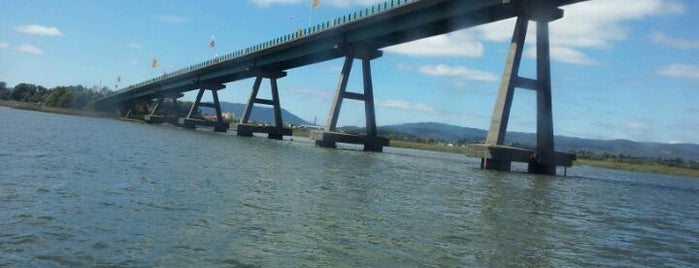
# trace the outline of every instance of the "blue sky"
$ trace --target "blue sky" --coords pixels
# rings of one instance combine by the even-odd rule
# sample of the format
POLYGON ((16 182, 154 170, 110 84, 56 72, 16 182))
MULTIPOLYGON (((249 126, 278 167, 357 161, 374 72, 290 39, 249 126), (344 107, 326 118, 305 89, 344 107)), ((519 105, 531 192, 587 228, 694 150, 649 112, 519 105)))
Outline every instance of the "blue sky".
MULTIPOLYGON (((112 89, 122 88, 168 71, 172 71, 290 33, 296 29, 325 21, 382 1, 368 0, 321 0, 318 8, 311 8, 311 0, 160 1, 26 1, 0 0, 4 12, 0 20, 0 80, 11 86, 24 82, 51 87, 62 85, 102 85, 112 89), (151 58, 158 58, 158 69, 151 69, 151 58), (208 46, 213 34, 216 45, 213 49, 208 46)), ((567 16, 551 24, 554 127, 557 135, 607 139, 628 139, 640 141, 699 143, 699 13, 699 0, 593 0, 564 8, 567 16)), ((514 23, 508 20, 385 49, 384 56, 372 62, 378 125, 432 121, 484 129, 488 127, 514 23)), ((342 64, 340 59, 287 71, 290 75, 279 80, 282 107, 308 120, 324 124, 342 64)), ((535 132, 535 92, 519 89, 515 95, 509 131, 535 132)), ((223 101, 244 103, 249 97, 252 79, 230 83, 220 93, 223 101)), ((363 125, 363 103, 347 100, 343 106, 338 125, 363 125)), ((521 75, 534 78, 532 37, 528 39, 521 75)), ((360 91, 360 69, 356 67, 350 78, 349 91, 360 91)), ((184 98, 192 100, 195 94, 191 91, 184 98)))

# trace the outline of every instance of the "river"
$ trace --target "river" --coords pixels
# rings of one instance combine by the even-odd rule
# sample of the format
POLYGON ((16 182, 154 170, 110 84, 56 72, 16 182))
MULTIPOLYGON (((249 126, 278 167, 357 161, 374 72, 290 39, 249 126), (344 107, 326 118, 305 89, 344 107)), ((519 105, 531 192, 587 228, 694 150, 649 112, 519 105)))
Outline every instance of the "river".
POLYGON ((569 169, 567 178, 478 170, 479 160, 461 155, 390 148, 384 153, 369 153, 348 149, 322 149, 303 139, 278 141, 202 130, 195 131, 107 119, 80 117, 0 108, 0 267, 9 267, 323 267, 579 267, 621 266, 646 267, 687 267, 699 265, 699 183, 698 179, 576 166, 569 169))

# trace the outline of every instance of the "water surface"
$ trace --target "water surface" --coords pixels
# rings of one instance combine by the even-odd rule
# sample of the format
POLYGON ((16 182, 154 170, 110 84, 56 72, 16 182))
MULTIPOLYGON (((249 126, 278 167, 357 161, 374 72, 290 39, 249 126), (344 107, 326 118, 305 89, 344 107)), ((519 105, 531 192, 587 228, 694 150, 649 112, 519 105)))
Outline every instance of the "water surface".
POLYGON ((699 265, 699 181, 695 179, 576 166, 568 170, 568 178, 478 170, 479 160, 460 155, 388 148, 384 154, 319 148, 306 141, 282 141, 242 137, 205 130, 194 131, 113 120, 30 112, 0 107, 0 220, 0 266, 50 267, 54 266, 273 267, 562 267, 619 266, 650 267, 687 267, 699 265))

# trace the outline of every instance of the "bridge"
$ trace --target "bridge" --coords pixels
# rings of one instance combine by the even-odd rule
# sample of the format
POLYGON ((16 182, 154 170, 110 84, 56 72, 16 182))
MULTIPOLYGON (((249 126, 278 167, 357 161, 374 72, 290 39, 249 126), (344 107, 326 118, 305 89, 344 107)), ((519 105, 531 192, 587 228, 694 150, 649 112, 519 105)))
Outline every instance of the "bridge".
POLYGON ((587 0, 390 0, 274 39, 132 85, 99 100, 97 106, 106 109, 115 109, 128 118, 135 104, 156 100, 156 104, 144 119, 149 122, 174 121, 187 129, 202 125, 213 127, 215 131, 227 131, 230 125, 223 121, 217 92, 225 88, 226 83, 255 77, 249 101, 237 127, 237 136, 251 136, 254 132, 267 134, 269 138, 280 139, 285 135, 291 135, 291 130, 283 126, 277 80, 286 76, 287 70, 338 58, 345 58, 329 115, 323 131, 314 132, 310 135, 318 146, 334 148, 338 142, 363 144, 365 151, 382 151, 389 141, 377 135, 374 106, 371 61, 382 56, 382 48, 515 17, 517 20, 492 118, 486 144, 469 146, 467 155, 481 157, 481 168, 510 171, 511 162, 527 162, 531 173, 556 174, 556 166, 571 166, 575 156, 554 151, 549 50, 549 23, 564 16, 560 7, 587 0), (503 144, 515 87, 537 91, 537 148, 531 149, 510 147, 503 144), (366 135, 353 135, 337 132, 337 121, 344 99, 363 101, 365 106, 366 135), (535 79, 520 77, 518 73, 529 20, 537 23, 537 74, 535 79), (166 100, 177 105, 177 99, 190 90, 198 90, 197 96, 187 115, 181 118, 164 108, 166 100), (248 122, 255 104, 272 105, 275 116, 275 126, 259 126, 248 122), (345 89, 355 59, 362 62, 363 92, 349 92, 345 89), (217 116, 215 121, 207 121, 194 117, 194 112, 200 107, 215 108, 217 116), (264 79, 269 80, 272 99, 258 99, 259 87, 264 79), (203 95, 207 90, 212 95, 213 103, 202 102, 203 95))

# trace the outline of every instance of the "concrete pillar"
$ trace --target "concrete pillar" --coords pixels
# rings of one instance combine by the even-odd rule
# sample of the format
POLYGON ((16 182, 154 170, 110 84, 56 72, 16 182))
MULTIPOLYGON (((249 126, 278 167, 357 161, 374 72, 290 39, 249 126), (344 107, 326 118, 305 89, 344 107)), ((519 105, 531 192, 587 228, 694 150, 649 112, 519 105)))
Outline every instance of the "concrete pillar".
POLYGON ((258 132, 267 133, 269 139, 282 139, 284 135, 291 135, 292 133, 290 129, 283 127, 283 121, 281 113, 281 108, 278 91, 277 79, 286 76, 286 72, 272 71, 256 70, 257 74, 250 97, 242 116, 238 129, 237 136, 252 136, 253 132, 258 132), (249 125, 249 120, 254 104, 264 104, 273 106, 275 121, 275 125, 271 127, 249 125), (263 78, 269 79, 270 83, 272 98, 271 100, 257 98, 257 97, 263 78))
POLYGON ((526 17, 520 16, 517 19, 513 35, 505 65, 500 86, 493 113, 489 130, 486 141, 487 145, 502 145, 505 139, 515 87, 515 82, 519 76, 518 75, 529 20, 526 17))
POLYGON ((555 174, 554 153, 554 141, 552 111, 551 81, 550 74, 549 34, 548 21, 537 21, 537 79, 539 86, 537 93, 537 142, 536 155, 539 159, 529 163, 529 172, 540 174, 555 174))
POLYGON ((335 47, 345 55, 345 59, 326 124, 324 131, 310 134, 316 141, 316 145, 323 147, 332 148, 336 148, 336 142, 358 143, 364 145, 363 151, 370 151, 381 152, 384 146, 388 145, 388 140, 383 138, 377 137, 377 130, 375 116, 375 107, 373 93, 373 86, 370 61, 374 59, 382 56, 382 52, 373 48, 363 47, 354 47, 343 45, 338 45, 335 47), (364 102, 365 109, 366 135, 362 136, 350 135, 342 133, 336 133, 337 124, 342 104, 345 98, 356 100, 364 102), (362 63, 363 89, 363 93, 347 92, 346 89, 354 59, 360 59, 362 63))
MULTIPOLYGON (((497 99, 495 105, 485 146, 503 147, 515 88, 522 88, 535 90, 537 95, 537 126, 536 130, 537 138, 537 147, 528 161, 530 173, 549 174, 555 174, 555 156, 553 136, 552 104, 551 91, 549 39, 549 22, 564 16, 561 10, 545 0, 522 3, 518 8, 520 13, 517 19, 497 99), (522 53, 526 37, 528 24, 530 20, 536 21, 537 54, 536 59, 537 75, 536 79, 532 79, 520 77, 518 73, 521 62, 522 53)), ((510 155, 506 154, 502 156, 481 159, 481 167, 485 169, 510 170, 510 159, 510 155)))
POLYGON ((186 117, 179 119, 179 124, 186 128, 194 129, 198 125, 213 127, 213 130, 217 132, 225 132, 229 129, 230 124, 223 121, 222 112, 218 96, 218 91, 226 87, 222 84, 200 84, 200 88, 197 94, 195 101, 190 108, 186 117), (202 106, 214 108, 216 113, 216 122, 207 121, 197 118, 192 117, 197 109, 202 106), (200 102, 206 89, 210 91, 212 95, 213 101, 212 103, 206 103, 200 102))
MULTIPOLYGON (((334 132, 336 129, 338 119, 347 85, 352 66, 354 61, 353 57, 346 56, 335 93, 331 106, 330 113, 327 119, 325 127, 325 132, 334 132)), ((334 147, 334 141, 332 146, 334 147)))

